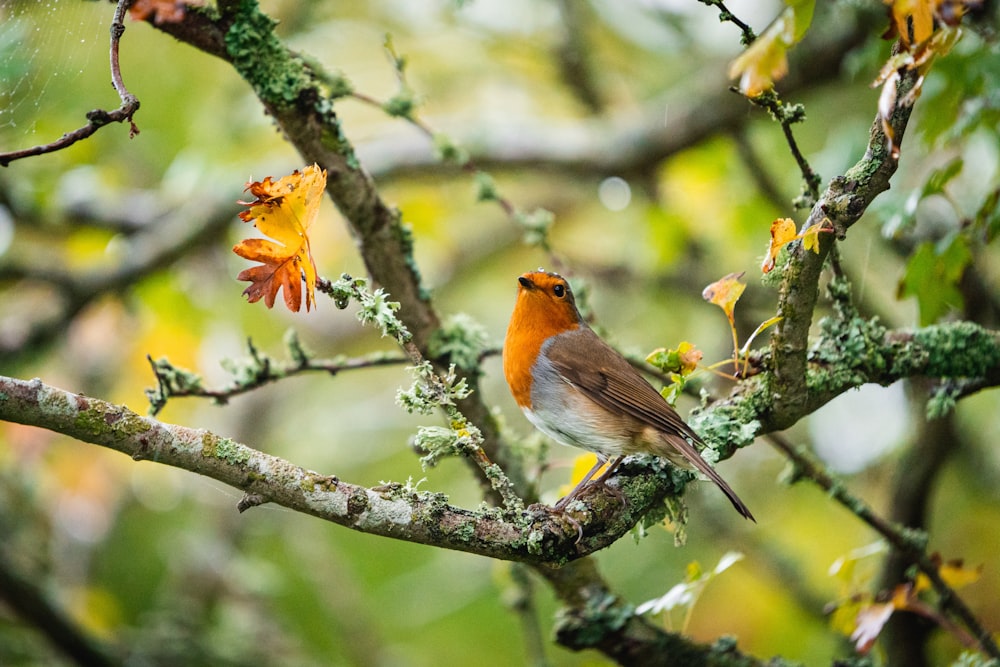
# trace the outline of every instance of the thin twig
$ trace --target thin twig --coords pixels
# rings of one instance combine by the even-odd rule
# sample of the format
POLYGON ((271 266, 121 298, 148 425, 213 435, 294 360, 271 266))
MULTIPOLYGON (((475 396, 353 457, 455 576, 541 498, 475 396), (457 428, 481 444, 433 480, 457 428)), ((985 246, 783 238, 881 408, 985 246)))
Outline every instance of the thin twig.
MULTIPOLYGON (((772 89, 755 96, 747 98, 751 103, 767 110, 770 114, 780 125, 791 153, 803 177, 803 192, 793 203, 796 208, 811 208, 818 201, 821 178, 812 168, 800 150, 791 128, 793 124, 803 121, 805 117, 804 107, 800 104, 783 104, 777 93, 772 89)), ((734 92, 741 92, 734 88, 734 92)))
POLYGON ((102 127, 111 123, 129 121, 131 139, 140 132, 132 118, 140 105, 138 98, 125 87, 121 74, 119 62, 119 45, 120 39, 125 30, 124 15, 134 0, 118 0, 110 31, 111 35, 110 48, 110 64, 112 83, 121 100, 121 104, 119 108, 109 112, 101 109, 95 109, 86 113, 88 124, 65 134, 53 142, 15 151, 0 153, 0 166, 5 167, 16 160, 58 151, 89 137, 102 127))
POLYGON ((741 31, 741 43, 746 46, 755 41, 757 36, 751 27, 733 14, 726 6, 722 0, 698 0, 703 4, 719 8, 719 18, 720 22, 730 22, 737 26, 741 31))
POLYGON ((376 353, 368 356, 351 358, 342 356, 321 359, 307 358, 300 360, 280 361, 264 357, 258 353, 251 357, 253 363, 259 366, 251 377, 238 377, 225 386, 212 388, 200 385, 200 378, 189 372, 174 367, 165 361, 157 361, 146 355, 158 383, 158 389, 148 394, 152 403, 152 415, 156 416, 169 398, 190 397, 209 398, 220 404, 224 404, 230 399, 283 379, 303 373, 325 372, 333 376, 343 371, 407 363, 408 357, 397 354, 376 353), (174 379, 178 373, 185 377, 199 380, 190 382, 179 382, 174 379))
POLYGON ((539 214, 548 213, 538 210, 527 212, 517 207, 495 188, 492 177, 476 163, 468 153, 436 131, 415 113, 416 105, 409 98, 412 94, 406 81, 404 70, 405 61, 394 50, 387 40, 386 49, 395 69, 401 92, 398 97, 407 101, 398 108, 393 108, 392 101, 382 102, 367 94, 351 91, 348 96, 360 102, 381 109, 390 115, 404 119, 423 134, 435 144, 442 162, 450 162, 464 172, 473 176, 477 180, 479 201, 491 201, 496 203, 510 219, 524 227, 527 236, 532 235, 538 239, 534 241, 548 256, 553 270, 563 271, 564 264, 548 242, 547 228, 549 220, 540 218, 539 214))

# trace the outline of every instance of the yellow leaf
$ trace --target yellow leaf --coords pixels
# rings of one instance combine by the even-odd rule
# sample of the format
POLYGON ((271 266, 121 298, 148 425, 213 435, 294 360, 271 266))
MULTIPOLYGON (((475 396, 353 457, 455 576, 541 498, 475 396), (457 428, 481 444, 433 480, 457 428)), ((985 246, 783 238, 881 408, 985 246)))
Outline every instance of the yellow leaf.
POLYGON ((929 38, 933 32, 933 18, 934 10, 938 0, 889 0, 885 3, 892 5, 890 10, 895 28, 903 42, 908 46, 912 43, 920 43, 929 38), (912 24, 912 41, 910 29, 912 24))
POLYGON ((731 273, 706 287, 702 292, 703 299, 722 308, 731 323, 735 320, 733 315, 736 304, 747 286, 739 281, 745 272, 731 273))
POLYGON ((787 75, 788 67, 786 55, 789 48, 800 40, 810 25, 815 4, 814 0, 797 0, 793 2, 787 2, 787 6, 782 12, 746 50, 732 61, 729 71, 730 78, 740 78, 740 92, 749 97, 754 97, 773 87, 774 82, 787 75))
POLYGON ((303 275, 306 286, 305 303, 307 312, 313 303, 317 271, 310 251, 308 229, 316 219, 326 184, 327 172, 314 165, 273 182, 270 176, 259 182, 249 182, 246 189, 257 198, 252 202, 239 202, 249 208, 239 214, 244 222, 254 221, 256 227, 264 234, 274 240, 255 238, 247 239, 234 246, 233 251, 241 257, 262 263, 239 273, 238 279, 252 282, 244 292, 251 304, 263 298, 267 307, 272 308, 278 290, 283 288, 286 307, 293 312, 301 308, 303 275))
POLYGON ((959 588, 977 582, 981 577, 983 569, 982 564, 973 569, 964 567, 961 560, 950 561, 942 565, 939 572, 943 580, 952 588, 959 588))
POLYGON ((832 612, 828 612, 829 622, 832 629, 846 636, 850 636, 854 631, 856 626, 858 615, 862 609, 863 601, 865 605, 867 602, 859 598, 851 597, 837 603, 832 612))
POLYGON ((816 223, 808 227, 799 235, 802 239, 802 244, 804 249, 811 250, 817 254, 820 252, 819 241, 819 234, 825 232, 829 233, 833 231, 833 227, 828 225, 829 219, 825 219, 819 223, 816 223))

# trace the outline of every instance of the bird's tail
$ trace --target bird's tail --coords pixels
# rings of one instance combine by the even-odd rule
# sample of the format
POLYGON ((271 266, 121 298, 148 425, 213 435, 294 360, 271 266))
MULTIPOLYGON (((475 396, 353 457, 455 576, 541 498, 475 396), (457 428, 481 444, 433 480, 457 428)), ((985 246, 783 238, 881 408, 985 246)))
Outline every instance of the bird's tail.
MULTIPOLYGON (((683 457, 689 463, 715 483, 727 497, 738 512, 744 517, 752 521, 756 522, 751 512, 735 492, 721 476, 703 459, 698 451, 684 438, 678 435, 669 436, 669 442, 683 457)), ((676 460, 677 456, 668 456, 668 458, 676 460)))

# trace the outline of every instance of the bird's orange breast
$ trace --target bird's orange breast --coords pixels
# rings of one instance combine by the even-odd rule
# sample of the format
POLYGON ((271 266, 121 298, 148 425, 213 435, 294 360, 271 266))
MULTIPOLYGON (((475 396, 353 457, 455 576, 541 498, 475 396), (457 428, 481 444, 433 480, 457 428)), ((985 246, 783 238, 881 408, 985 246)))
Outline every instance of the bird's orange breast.
POLYGON ((560 333, 577 329, 581 325, 574 305, 552 301, 550 295, 541 290, 534 290, 522 287, 519 291, 515 306, 506 335, 503 352, 503 364, 504 374, 516 403, 523 408, 531 409, 532 370, 543 345, 548 339, 560 333))

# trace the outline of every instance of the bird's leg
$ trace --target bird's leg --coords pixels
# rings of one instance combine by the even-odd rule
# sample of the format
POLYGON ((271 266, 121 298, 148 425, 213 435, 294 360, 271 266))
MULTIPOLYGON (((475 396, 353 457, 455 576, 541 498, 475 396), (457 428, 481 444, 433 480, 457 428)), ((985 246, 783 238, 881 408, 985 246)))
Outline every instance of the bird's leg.
MULTIPOLYGON (((555 504, 554 509, 559 510, 564 509, 591 480, 598 470, 608 462, 607 458, 598 455, 598 461, 573 489, 572 491, 555 504)), ((606 486, 605 482, 620 464, 625 456, 617 456, 610 464, 605 472, 595 481, 604 486, 624 504, 624 499, 620 491, 606 486)))
POLYGON ((622 462, 625 455, 621 455, 612 460, 605 471, 595 482, 604 486, 610 492, 625 506, 626 504, 623 494, 619 489, 607 486, 606 481, 615 471, 622 462))
POLYGON ((577 485, 565 496, 554 505, 554 509, 559 510, 564 509, 567 504, 573 500, 581 489, 591 480, 593 476, 608 460, 604 457, 598 455, 597 463, 588 471, 577 485))
POLYGON ((620 455, 611 461, 604 473, 596 480, 596 483, 605 484, 606 480, 614 473, 618 466, 622 463, 624 456, 620 455))

